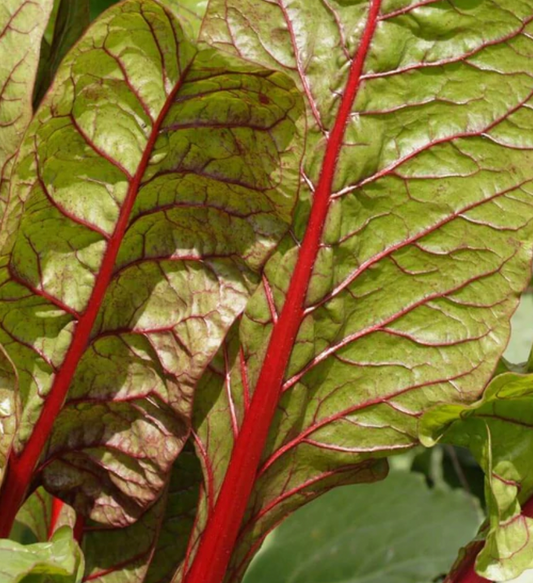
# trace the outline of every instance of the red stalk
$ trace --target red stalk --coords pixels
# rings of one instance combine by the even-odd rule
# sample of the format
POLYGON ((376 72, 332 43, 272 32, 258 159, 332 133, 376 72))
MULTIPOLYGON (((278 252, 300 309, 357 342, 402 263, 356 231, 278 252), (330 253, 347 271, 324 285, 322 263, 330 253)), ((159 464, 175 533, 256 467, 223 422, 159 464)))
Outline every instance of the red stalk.
POLYGON ((79 318, 72 341, 60 370, 56 375, 38 420, 29 439, 21 452, 17 454, 13 449, 10 455, 6 474, 0 495, 1 504, 0 523, 0 538, 8 538, 14 519, 27 494, 37 462, 51 433, 55 421, 61 410, 76 369, 88 343, 92 329, 111 279, 118 252, 129 222, 131 212, 162 123, 181 85, 180 79, 167 99, 153 127, 138 168, 130 183, 127 194, 114 231, 109 240, 106 252, 85 312, 79 318))
POLYGON ((52 538, 62 509, 64 504, 59 498, 53 497, 52 500, 51 516, 48 531, 48 541, 52 538))
POLYGON ((202 536, 198 550, 190 569, 185 578, 184 583, 221 583, 225 575, 254 483, 260 460, 281 393, 282 383, 297 334, 304 316, 304 305, 309 284, 321 242, 321 238, 328 211, 337 162, 349 117, 358 91, 364 63, 378 20, 381 0, 372 0, 366 25, 357 53, 352 63, 347 84, 333 129, 330 135, 309 220, 294 272, 280 317, 274 326, 264 361, 253 397, 234 446, 227 472, 217 500, 202 536))

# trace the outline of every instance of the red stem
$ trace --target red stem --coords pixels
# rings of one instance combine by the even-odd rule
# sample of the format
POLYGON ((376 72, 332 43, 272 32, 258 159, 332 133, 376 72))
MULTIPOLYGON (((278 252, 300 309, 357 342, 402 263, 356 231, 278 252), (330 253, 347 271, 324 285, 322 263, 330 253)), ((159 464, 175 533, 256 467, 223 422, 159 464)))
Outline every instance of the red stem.
POLYGON ((51 539, 56 528, 57 523, 64 504, 59 498, 53 497, 52 500, 51 516, 48 531, 48 540, 51 539))
POLYGON ((352 63, 347 84, 333 129, 330 135, 308 224, 281 314, 273 329, 265 358, 252 399, 233 449, 229 465, 218 498, 202 535, 198 550, 184 583, 221 583, 225 575, 254 483, 260 460, 281 393, 282 384, 286 369, 304 314, 304 305, 310 280, 321 242, 321 238, 328 211, 336 168, 346 128, 360 83, 364 63, 378 20, 381 0, 372 0, 366 25, 357 54, 352 63))
POLYGON ((116 259, 122 240, 127 229, 131 212, 162 123, 181 85, 180 79, 169 96, 153 126, 137 171, 132 179, 114 231, 110 239, 90 298, 86 310, 78 320, 72 341, 60 370, 55 377, 50 392, 47 396, 39 418, 30 437, 21 453, 17 454, 12 450, 9 460, 6 474, 0 494, 1 505, 0 520, 0 538, 8 538, 14 519, 27 494, 37 462, 50 435, 56 418, 61 410, 71 382, 79 362, 84 352, 112 275, 116 259))

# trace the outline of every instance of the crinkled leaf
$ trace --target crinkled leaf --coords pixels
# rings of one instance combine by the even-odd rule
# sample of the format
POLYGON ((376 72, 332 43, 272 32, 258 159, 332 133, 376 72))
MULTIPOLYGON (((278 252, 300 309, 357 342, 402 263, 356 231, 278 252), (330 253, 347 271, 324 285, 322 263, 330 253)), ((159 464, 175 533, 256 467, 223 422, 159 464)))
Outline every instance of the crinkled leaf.
POLYGON ((471 405, 452 404, 442 405, 423 415, 421 423, 421 435, 425 445, 432 445, 439 440, 469 448, 485 471, 485 486, 489 515, 489 526, 484 547, 476 559, 476 569, 479 574, 492 581, 502 581, 516 577, 529 568, 533 568, 533 519, 522 514, 521 505, 533 495, 533 470, 531 462, 533 454, 533 375, 506 373, 496 377, 487 388, 480 400, 471 405))
POLYGON ((158 501, 144 513, 135 523, 123 528, 108 529, 98 524, 89 521, 83 534, 83 541, 82 546, 86 561, 85 580, 93 581, 97 583, 143 583, 155 549, 168 494, 164 491, 158 501))
POLYGON ((0 6, 0 52, 2 56, 0 64, 0 229, 9 191, 9 180, 13 160, 21 141, 24 132, 32 117, 32 97, 39 59, 42 38, 53 6, 53 0, 3 0, 0 6))
POLYGON ((233 445, 228 435, 238 436, 260 374, 265 388, 278 360, 291 354, 282 382, 282 393, 227 578, 237 581, 263 536, 289 512, 334 485, 370 477, 363 464, 416 445, 418 416, 437 402, 475 400, 489 380, 509 337, 509 321, 528 276, 531 257, 533 202, 532 16, 530 3, 517 0, 470 2, 464 0, 416 2, 401 0, 350 2, 339 0, 211 0, 203 31, 204 39, 249 61, 289 72, 306 98, 308 127, 306 152, 301 175, 304 184, 294 226, 265 267, 262 285, 249 302, 238 331, 227 344, 198 389, 195 425, 206 485, 193 542, 200 537, 223 482, 233 445), (298 280, 311 260, 313 269, 309 282, 298 280), (282 333, 289 328, 298 330, 295 343, 282 333))
POLYGON ((458 545, 465 542, 474 535, 478 524, 476 501, 462 490, 429 489, 422 475, 403 472, 394 472, 385 480, 379 484, 348 486, 329 492, 290 517, 265 540, 264 548, 251 564, 243 583, 385 583, 429 583, 446 573, 456 554, 458 545))
POLYGON ((83 577, 84 567, 83 555, 73 538, 71 529, 66 526, 57 531, 49 542, 23 545, 13 541, 4 539, 0 539, 0 580, 4 583, 21 583, 25 581, 36 583, 81 583, 83 577))
POLYGON ((168 583, 176 568, 185 555, 187 540, 187 534, 192 528, 198 496, 199 479, 201 472, 198 461, 188 445, 180 454, 173 467, 168 484, 158 502, 142 515, 136 523, 125 528, 109 530, 89 521, 84 528, 82 546, 86 563, 86 579, 100 583, 168 583))
POLYGON ((35 104, 38 105, 50 85, 60 63, 68 51, 80 37, 89 24, 90 20, 89 0, 60 0, 54 20, 53 34, 44 47, 40 62, 34 100, 35 104))
POLYGON ((159 4, 150 0, 129 0, 105 12, 63 61, 55 80, 29 130, 17 163, 4 252, 10 251, 0 270, 0 339, 19 371, 23 408, 14 462, 25 468, 32 465, 30 456, 41 452, 47 433, 52 431, 33 481, 72 504, 78 511, 106 524, 125 525, 137 519, 162 491, 169 470, 188 434, 192 394, 196 383, 236 316, 243 310, 258 270, 288 226, 298 185, 298 144, 292 140, 301 105, 298 93, 287 76, 208 50, 199 53, 184 37, 177 19, 159 4), (68 389, 68 396, 58 417, 58 410, 68 389))

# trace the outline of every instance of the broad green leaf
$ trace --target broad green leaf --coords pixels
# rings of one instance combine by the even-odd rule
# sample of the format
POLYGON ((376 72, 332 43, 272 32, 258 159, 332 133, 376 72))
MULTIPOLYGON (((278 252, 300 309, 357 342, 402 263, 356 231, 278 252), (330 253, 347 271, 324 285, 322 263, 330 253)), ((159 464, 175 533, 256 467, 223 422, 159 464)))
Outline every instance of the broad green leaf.
POLYGON ((265 266, 262 284, 250 300, 239 326, 212 365, 196 393, 195 429, 206 484, 193 541, 199 540, 219 495, 233 450, 243 426, 251 407, 259 419, 263 394, 281 394, 228 573, 228 581, 238 581, 249 558, 267 532, 294 509, 333 486, 381 475, 379 468, 363 470, 375 460, 416 446, 418 416, 438 402, 476 400, 490 379, 509 337, 509 320, 526 285, 531 259, 533 216, 533 85, 533 28, 531 3, 515 0, 472 2, 463 0, 416 2, 401 0, 350 2, 339 0, 211 0, 203 29, 203 39, 226 51, 291 75, 307 101, 306 154, 301 168, 302 190, 293 227, 265 266), (259 377, 264 393, 254 400, 259 377))
POLYGON ((53 0, 2 0, 0 7, 0 53, 2 57, 0 63, 0 231, 2 226, 3 215, 9 194, 9 181, 13 161, 25 130, 32 117, 32 97, 39 59, 41 43, 53 5, 53 0))
POLYGON ((36 106, 40 103, 52 80, 62 59, 73 45, 80 37, 89 24, 90 20, 89 0, 60 0, 54 19, 53 35, 46 46, 40 61, 37 82, 34 99, 36 106))
POLYGON ((72 530, 68 527, 63 527, 57 531, 49 542, 30 545, 24 545, 5 539, 0 539, 0 582, 5 583, 20 583, 24 582, 39 583, 81 583, 83 578, 84 566, 83 556, 77 544, 72 537, 72 530))
POLYGON ((470 449, 485 472, 485 486, 489 517, 489 525, 484 547, 476 559, 476 572, 492 581, 502 581, 516 577, 529 568, 533 568, 533 519, 522 514, 521 505, 533 495, 533 469, 531 463, 533 452, 533 375, 506 373, 496 377, 487 388, 480 400, 470 405, 452 404, 441 405, 426 413, 422 418, 420 429, 423 442, 429 446, 440 440, 470 449))
POLYGON ((243 583, 419 583, 431 583, 447 572, 457 552, 457 547, 473 537, 478 525, 476 501, 462 490, 429 489, 421 475, 393 471, 386 480, 378 484, 343 487, 327 493, 290 517, 265 540, 264 548, 251 564, 243 583))
POLYGON ((136 521, 162 492, 171 466, 189 433, 189 418, 195 385, 237 315, 242 312, 262 264, 289 225, 298 185, 299 144, 293 137, 301 107, 299 95, 287 76, 208 50, 200 52, 184 37, 177 18, 155 1, 129 0, 114 7, 99 18, 65 59, 29 130, 14 171, 13 202, 8 209, 0 284, 0 340, 18 369, 23 410, 13 460, 17 468, 37 467, 33 481, 100 523, 124 526, 136 521))

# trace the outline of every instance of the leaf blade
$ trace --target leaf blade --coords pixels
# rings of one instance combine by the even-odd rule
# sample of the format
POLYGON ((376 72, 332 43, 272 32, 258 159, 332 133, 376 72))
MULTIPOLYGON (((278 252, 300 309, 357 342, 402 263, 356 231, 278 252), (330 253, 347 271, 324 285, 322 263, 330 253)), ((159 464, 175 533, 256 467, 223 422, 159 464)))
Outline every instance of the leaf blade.
POLYGON ((8 198, 9 188, 9 178, 14 157, 19 146, 23 134, 32 117, 32 103, 31 99, 37 70, 41 42, 53 5, 53 0, 44 0, 38 4, 25 0, 7 0, 3 3, 0 13, 0 48, 5 56, 0 71, 0 138, 0 224, 1 224, 8 198))
MULTIPOLYGON (((281 352, 292 353, 280 387, 273 380, 270 389, 283 391, 258 471, 227 579, 240 580, 243 566, 239 562, 282 517, 307 499, 290 496, 311 488, 310 498, 333 485, 326 481, 321 491, 320 475, 355 468, 417 444, 417 417, 436 402, 452 399, 475 400, 489 380, 509 334, 509 320, 530 270, 531 202, 530 143, 510 127, 519 119, 522 128, 530 128, 531 85, 526 78, 527 60, 512 60, 517 48, 529 55, 531 14, 521 2, 469 6, 458 14, 451 2, 383 4, 373 36, 364 26, 375 3, 213 0, 204 21, 203 38, 229 52, 289 73, 306 98, 308 128, 301 182, 308 186, 301 194, 293 228, 266 265, 262 284, 247 306, 239 327, 202 381, 194 426, 199 438, 198 455, 203 460, 206 489, 193 542, 205 536, 216 549, 217 505, 229 507, 229 498, 220 498, 232 467, 245 464, 236 451, 262 380, 275 368, 281 352), (316 228, 312 212, 320 197, 324 173, 335 162, 326 223, 304 304, 296 341, 274 335, 286 325, 284 314, 294 281, 299 278, 305 240, 316 228), (351 78, 349 72, 368 44, 369 51, 338 156, 331 156, 331 143, 351 78), (498 97, 505 83, 515 97, 508 103, 498 97), (394 47, 406 47, 400 55, 394 47)), ((195 583, 202 578, 194 568, 184 580, 195 583)), ((197 561, 207 566, 205 553, 197 561)))
POLYGON ((290 162, 298 152, 291 143, 299 106, 297 93, 285 77, 211 52, 199 53, 184 37, 177 19, 156 2, 132 0, 110 9, 92 27, 65 60, 28 134, 17 169, 17 200, 9 210, 2 286, 2 338, 22 374, 23 415, 6 491, 20 497, 40 457, 37 473, 48 489, 97 520, 123 526, 132 522, 159 496, 172 463, 187 437, 192 393, 196 381, 244 303, 262 262, 286 228, 292 211, 294 178, 290 176, 290 162), (17 311, 32 325, 23 330, 16 327, 17 311), (261 91, 274 97, 266 106, 258 99, 261 91), (93 78, 95 63, 100 67, 101 77, 93 78), (133 26, 138 32, 133 43, 129 38, 133 26), (38 380, 30 372, 35 365, 40 371, 38 380))

